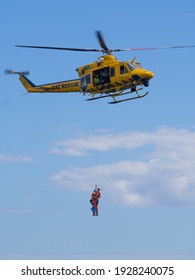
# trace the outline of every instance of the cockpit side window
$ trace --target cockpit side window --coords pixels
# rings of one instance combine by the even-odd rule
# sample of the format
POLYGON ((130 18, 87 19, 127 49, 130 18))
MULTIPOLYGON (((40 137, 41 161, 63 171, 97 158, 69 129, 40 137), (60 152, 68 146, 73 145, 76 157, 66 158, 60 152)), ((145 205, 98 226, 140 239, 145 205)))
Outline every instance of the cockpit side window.
POLYGON ((128 72, 127 68, 123 65, 120 65, 120 74, 122 75, 128 73, 128 72))

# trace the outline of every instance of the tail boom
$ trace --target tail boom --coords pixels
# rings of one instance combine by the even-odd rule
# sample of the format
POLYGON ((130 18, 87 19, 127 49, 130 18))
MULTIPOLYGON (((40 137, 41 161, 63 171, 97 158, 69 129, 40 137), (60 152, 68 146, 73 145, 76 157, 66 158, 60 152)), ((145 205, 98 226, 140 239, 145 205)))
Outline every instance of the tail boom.
POLYGON ((60 92, 81 92, 80 85, 80 80, 78 79, 60 82, 48 84, 40 85, 35 85, 24 75, 20 75, 20 78, 19 78, 21 82, 25 88, 29 93, 38 92, 43 93, 47 92, 51 93, 60 92))

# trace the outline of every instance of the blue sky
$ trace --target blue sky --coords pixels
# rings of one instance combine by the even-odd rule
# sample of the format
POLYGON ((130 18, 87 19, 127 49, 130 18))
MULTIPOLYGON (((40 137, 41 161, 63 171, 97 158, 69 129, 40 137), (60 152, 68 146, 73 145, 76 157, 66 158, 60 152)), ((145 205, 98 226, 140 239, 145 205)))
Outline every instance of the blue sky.
POLYGON ((136 57, 143 67, 154 72, 156 76, 151 81, 149 89, 150 94, 144 99, 111 106, 104 100, 93 102, 84 102, 85 97, 78 93, 72 94, 33 94, 23 96, 25 90, 18 80, 18 76, 4 76, 4 69, 9 68, 19 71, 30 70, 30 79, 36 84, 41 84, 77 78, 76 68, 94 61, 97 57, 97 53, 79 53, 15 48, 14 44, 44 45, 66 47, 95 48, 99 46, 93 31, 102 29, 107 45, 112 48, 126 48, 180 45, 195 45, 194 27, 195 23, 195 3, 191 0, 184 1, 174 0, 167 2, 150 0, 144 1, 115 1, 111 4, 103 0, 97 1, 35 1, 28 2, 21 0, 15 1, 1 1, 1 42, 0 147, 0 218, 1 222, 0 239, 0 259, 195 259, 195 225, 194 221, 195 207, 195 177, 194 173, 195 157, 195 97, 193 85, 194 80, 195 48, 118 53, 116 57, 121 61, 136 57), (101 186, 100 217, 91 217, 89 198, 95 184, 101 186))

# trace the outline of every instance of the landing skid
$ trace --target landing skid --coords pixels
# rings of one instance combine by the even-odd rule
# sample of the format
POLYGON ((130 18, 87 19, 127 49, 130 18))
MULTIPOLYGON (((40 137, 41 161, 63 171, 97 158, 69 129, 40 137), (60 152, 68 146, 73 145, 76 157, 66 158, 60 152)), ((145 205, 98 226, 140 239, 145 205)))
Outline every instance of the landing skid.
POLYGON ((120 100, 113 101, 111 102, 107 102, 110 104, 115 104, 123 102, 132 100, 142 98, 146 96, 147 95, 148 95, 149 92, 146 92, 145 94, 136 96, 134 97, 124 99, 120 100))
POLYGON ((110 97, 115 98, 115 97, 125 95, 130 93, 131 92, 128 92, 124 93, 120 93, 122 94, 117 93, 113 94, 106 93, 106 95, 104 95, 96 97, 86 99, 85 101, 91 101, 99 99, 106 98, 110 97))
POLYGON ((113 98, 114 101, 112 102, 108 102, 109 104, 113 104, 121 102, 135 99, 144 97, 145 96, 149 93, 147 91, 147 93, 143 95, 139 95, 138 92, 139 91, 143 89, 144 88, 140 88, 136 89, 132 91, 124 92, 124 89, 123 91, 111 94, 109 93, 103 93, 106 94, 101 96, 89 98, 84 101, 93 101, 99 99, 106 98, 110 97, 113 98), (133 93, 131 92, 136 92, 137 94, 137 96, 135 97, 119 100, 118 101, 114 98, 121 96, 129 94, 133 93))
POLYGON ((135 89, 127 92, 123 92, 123 91, 111 94, 109 93, 103 93, 106 94, 101 96, 95 97, 94 97, 84 100, 87 101, 93 101, 99 99, 106 98, 110 97, 113 98, 114 101, 110 102, 107 103, 110 104, 115 104, 123 102, 132 100, 142 98, 146 96, 149 92, 144 93, 146 94, 141 95, 137 92, 139 91, 143 89, 144 88, 137 88, 135 89), (118 97, 129 94, 134 93, 132 92, 136 92, 137 96, 123 99, 119 100, 116 100, 116 97, 118 97))

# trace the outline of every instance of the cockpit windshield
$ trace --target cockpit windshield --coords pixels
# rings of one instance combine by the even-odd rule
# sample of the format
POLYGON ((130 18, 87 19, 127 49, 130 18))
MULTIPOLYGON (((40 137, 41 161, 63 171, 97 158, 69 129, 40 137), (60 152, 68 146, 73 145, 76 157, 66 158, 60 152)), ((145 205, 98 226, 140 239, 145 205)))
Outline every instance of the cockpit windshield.
POLYGON ((128 62, 127 64, 131 71, 132 71, 137 68, 139 67, 139 66, 132 62, 128 62))

